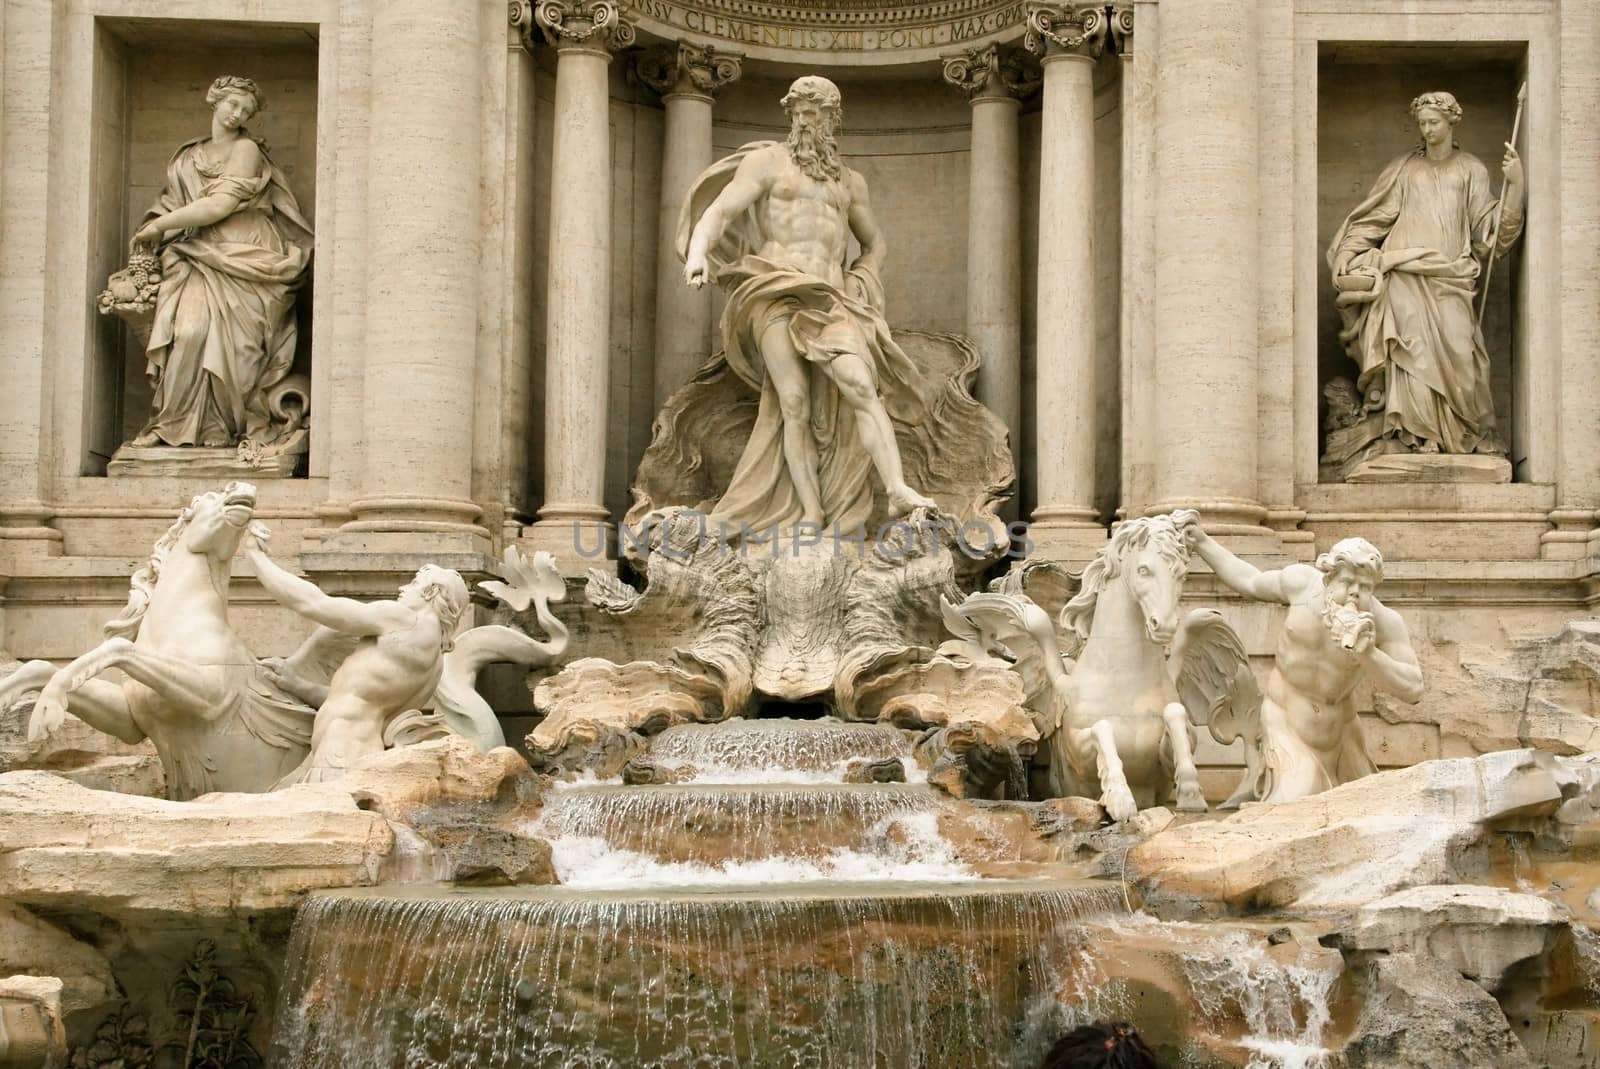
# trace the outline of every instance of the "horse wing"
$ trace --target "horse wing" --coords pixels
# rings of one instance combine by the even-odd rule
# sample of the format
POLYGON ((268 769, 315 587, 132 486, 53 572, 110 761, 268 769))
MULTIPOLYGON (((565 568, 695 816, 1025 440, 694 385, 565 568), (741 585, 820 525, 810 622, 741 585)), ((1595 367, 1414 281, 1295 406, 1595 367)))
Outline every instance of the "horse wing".
POLYGON ((1008 661, 1022 679, 1028 707, 1042 712, 1052 707, 1054 675, 1066 675, 1053 624, 1047 614, 1023 594, 972 593, 958 604, 941 597, 942 611, 947 628, 956 636, 987 654, 1008 661))
POLYGON ((279 669, 283 675, 321 687, 327 687, 341 663, 359 646, 362 636, 352 635, 319 625, 290 656, 284 659, 279 669))
POLYGON ((1217 610, 1200 608, 1187 614, 1174 641, 1170 660, 1177 666, 1176 687, 1193 723, 1208 726, 1217 742, 1226 745, 1242 735, 1253 735, 1259 728, 1261 694, 1252 672, 1241 640, 1217 610))

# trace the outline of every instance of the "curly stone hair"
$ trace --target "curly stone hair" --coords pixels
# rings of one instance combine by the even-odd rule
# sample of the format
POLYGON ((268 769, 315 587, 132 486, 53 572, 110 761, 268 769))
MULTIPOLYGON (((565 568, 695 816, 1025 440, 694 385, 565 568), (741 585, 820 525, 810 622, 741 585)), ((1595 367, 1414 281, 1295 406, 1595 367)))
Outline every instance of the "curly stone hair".
POLYGON ((205 99, 208 105, 214 107, 229 93, 242 93, 250 96, 254 102, 252 114, 258 113, 265 108, 265 98, 256 82, 252 79, 240 76, 225 75, 218 78, 213 82, 207 91, 205 99))
POLYGON ((1325 574, 1332 574, 1344 565, 1360 572, 1364 571, 1373 575, 1375 581, 1381 581, 1383 574, 1383 559, 1380 551, 1368 541, 1359 537, 1350 537, 1335 543, 1328 552, 1320 555, 1315 562, 1316 568, 1325 574))
POLYGON ((1443 91, 1431 91, 1414 98, 1410 105, 1409 112, 1413 120, 1417 118, 1421 110, 1426 109, 1437 111, 1454 127, 1462 118, 1462 109, 1453 94, 1443 91))

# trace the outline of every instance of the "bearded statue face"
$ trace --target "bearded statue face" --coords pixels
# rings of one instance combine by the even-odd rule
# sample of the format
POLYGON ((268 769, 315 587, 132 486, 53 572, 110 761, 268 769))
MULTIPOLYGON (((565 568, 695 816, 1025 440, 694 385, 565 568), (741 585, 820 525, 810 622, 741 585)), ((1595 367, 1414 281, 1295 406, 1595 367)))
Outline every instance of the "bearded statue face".
POLYGON ((787 106, 791 121, 791 129, 787 140, 787 144, 791 157, 804 174, 817 181, 836 180, 841 177, 843 169, 838 153, 835 133, 839 118, 839 110, 811 97, 789 98, 787 106))

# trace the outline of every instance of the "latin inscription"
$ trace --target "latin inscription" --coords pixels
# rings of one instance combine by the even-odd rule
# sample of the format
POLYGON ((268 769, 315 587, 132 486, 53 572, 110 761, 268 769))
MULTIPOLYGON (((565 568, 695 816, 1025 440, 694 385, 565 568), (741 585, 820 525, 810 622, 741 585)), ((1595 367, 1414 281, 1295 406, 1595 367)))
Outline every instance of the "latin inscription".
POLYGON ((781 26, 741 20, 680 6, 665 0, 634 0, 630 7, 657 22, 698 34, 748 46, 793 50, 838 51, 885 51, 926 49, 950 46, 981 38, 1021 23, 1025 17, 1024 5, 1018 2, 977 15, 927 25, 884 29, 842 29, 781 26))

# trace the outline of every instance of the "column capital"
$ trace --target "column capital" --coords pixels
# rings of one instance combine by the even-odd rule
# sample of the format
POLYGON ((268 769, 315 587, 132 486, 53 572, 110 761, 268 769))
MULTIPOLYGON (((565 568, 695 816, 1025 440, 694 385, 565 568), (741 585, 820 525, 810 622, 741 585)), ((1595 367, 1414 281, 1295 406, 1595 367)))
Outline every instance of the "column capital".
POLYGON ((1123 0, 1111 6, 1110 30, 1117 55, 1122 59, 1132 58, 1134 43, 1135 11, 1133 3, 1123 0))
POLYGON ((1045 60, 1066 56, 1078 57, 1092 60, 1098 58, 1104 50, 1109 28, 1105 7, 1098 3, 1071 2, 1030 3, 1028 7, 1024 45, 1031 52, 1045 60))
POLYGON ((943 56, 943 77, 946 82, 962 92, 973 102, 984 99, 1005 98, 1021 99, 1035 92, 1042 83, 1042 79, 1025 54, 1016 49, 990 45, 943 56))
POLYGON ((616 0, 509 0, 509 22, 519 31, 524 49, 533 50, 536 30, 549 45, 558 49, 575 48, 612 52, 631 46, 635 39, 635 28, 621 16, 625 4, 616 0))
POLYGON ((712 97, 723 87, 737 80, 742 74, 743 54, 679 41, 640 53, 633 71, 640 81, 661 95, 689 94, 712 97))

